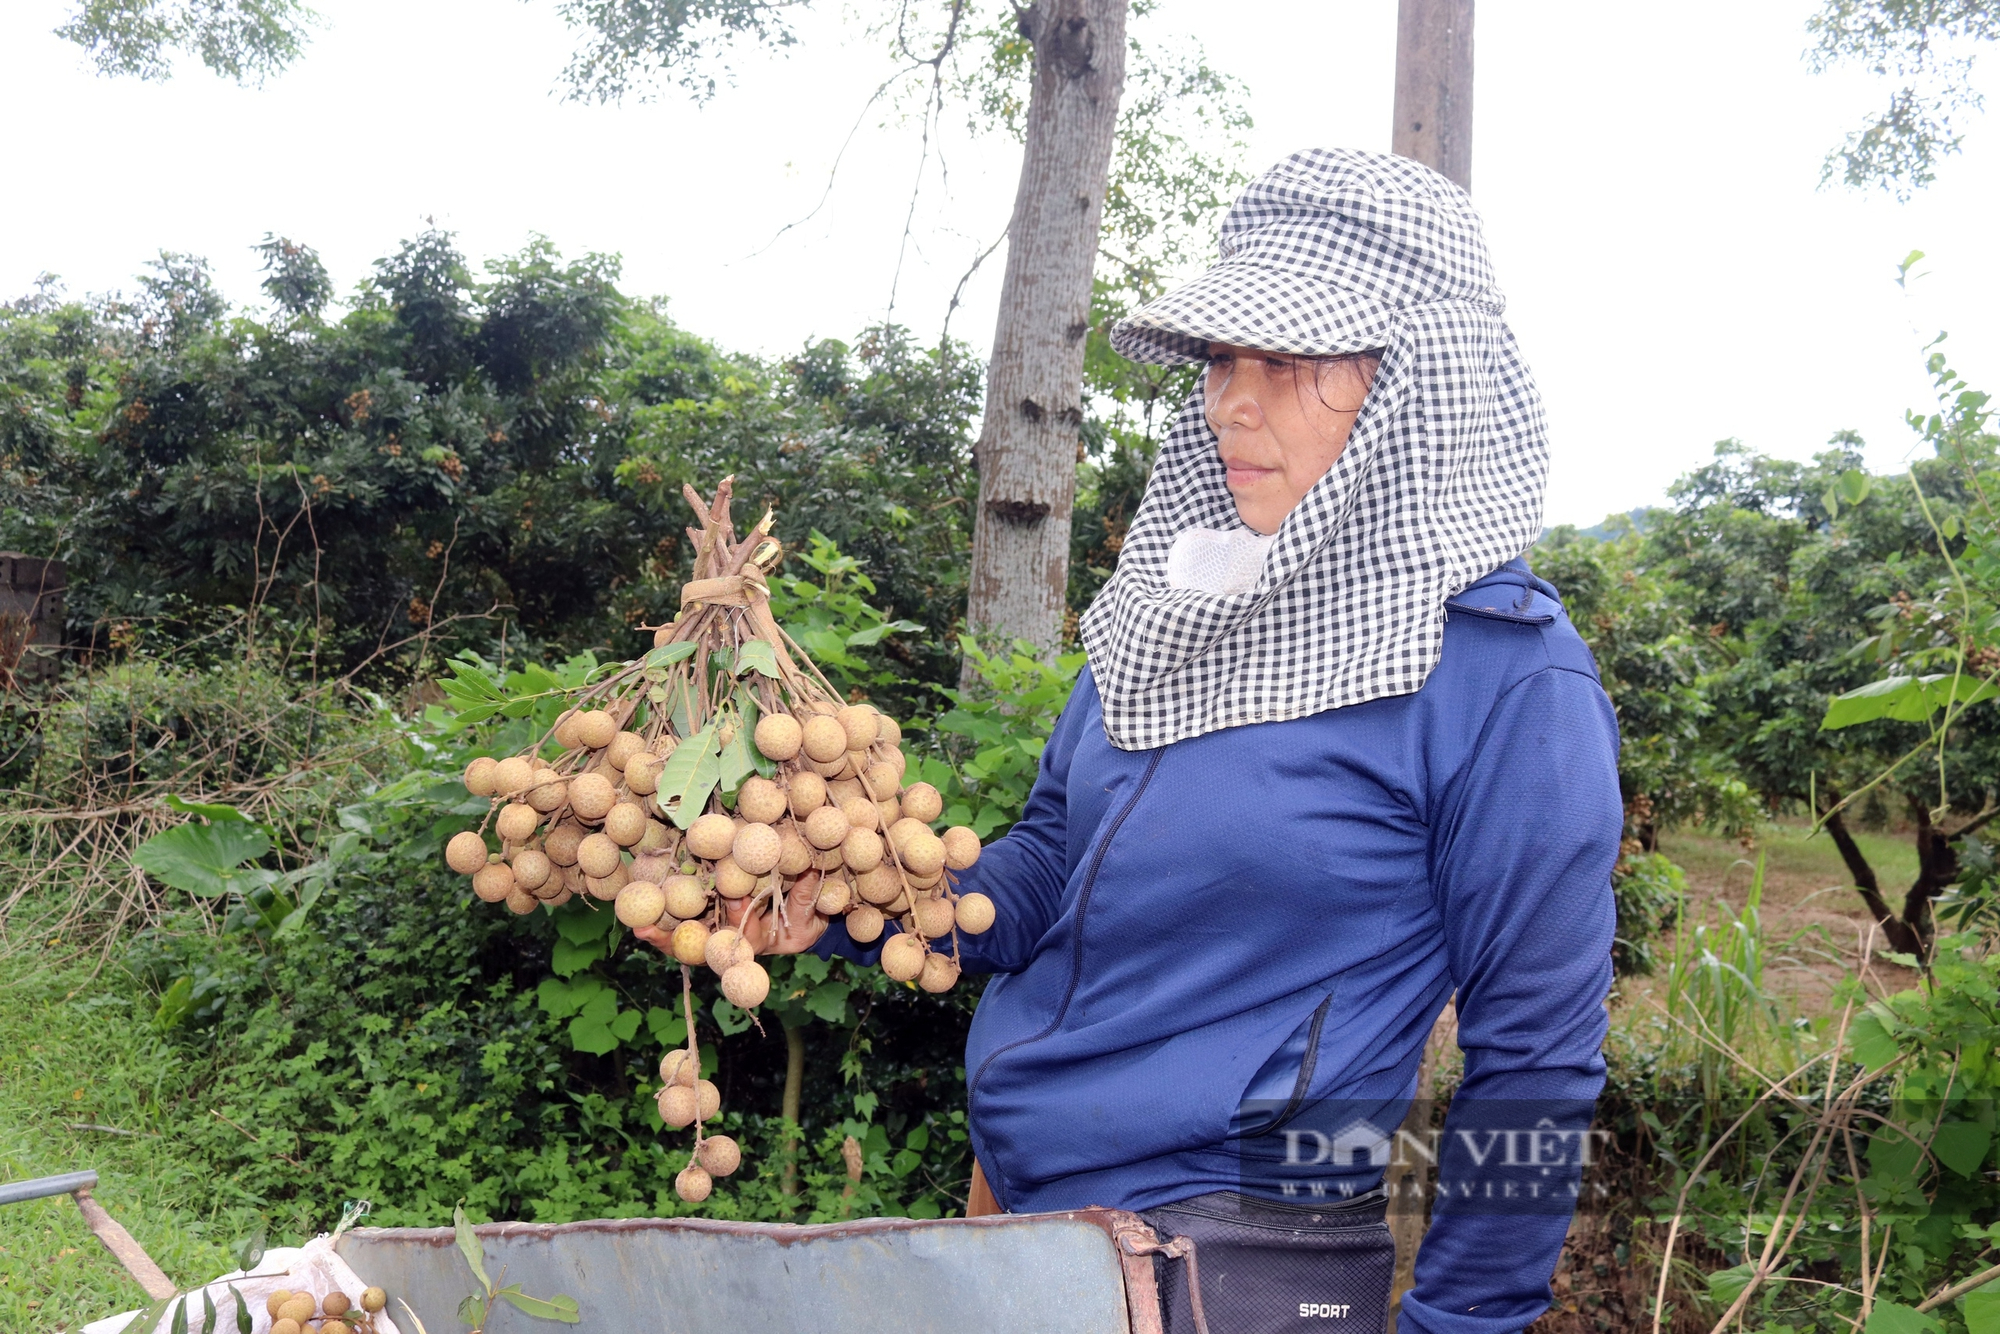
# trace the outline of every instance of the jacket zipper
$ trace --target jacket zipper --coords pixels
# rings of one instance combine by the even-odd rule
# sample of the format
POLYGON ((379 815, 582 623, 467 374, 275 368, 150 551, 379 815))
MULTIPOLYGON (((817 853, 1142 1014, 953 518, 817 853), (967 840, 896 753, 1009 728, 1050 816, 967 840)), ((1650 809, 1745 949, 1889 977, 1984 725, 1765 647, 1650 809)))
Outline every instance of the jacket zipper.
MULTIPOLYGON (((1119 811, 1098 843, 1078 895, 1071 978, 1055 1014, 1043 1030, 1003 1045, 990 1054, 977 1070, 968 1086, 968 1112, 979 1083, 990 1067, 999 1057, 1019 1047, 1045 1039, 1057 1030, 1065 1016, 1081 978, 1084 942, 1084 921, 1094 884, 1111 842, 1146 790, 1165 753, 1163 747, 1154 752, 1133 794, 1119 811)), ((1002 1207, 1006 1207, 1004 1196, 996 1192, 1002 1207)), ((1000 1179, 997 1166, 993 1177, 1000 1179)), ((1004 1180, 998 1180, 1004 1190, 1004 1180)))
POLYGON ((1275 1134, 1295 1117, 1307 1095, 1315 1069, 1324 1022, 1334 997, 1330 992, 1314 1012, 1307 1038, 1306 1049, 1290 1100, 1274 1123, 1265 1130, 1250 1138, 1257 1138, 1275 1134))

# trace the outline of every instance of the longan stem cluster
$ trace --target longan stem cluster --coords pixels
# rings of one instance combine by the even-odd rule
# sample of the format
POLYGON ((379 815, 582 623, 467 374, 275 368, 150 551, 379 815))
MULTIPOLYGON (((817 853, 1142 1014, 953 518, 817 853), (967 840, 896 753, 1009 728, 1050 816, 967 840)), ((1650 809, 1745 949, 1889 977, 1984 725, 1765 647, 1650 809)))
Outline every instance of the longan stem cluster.
MULTIPOLYGON (((901 926, 881 947, 883 973, 931 992, 949 991, 961 973, 957 932, 982 933, 994 923, 994 904, 981 893, 958 894, 953 873, 972 867, 982 849, 975 831, 962 825, 936 832, 944 801, 930 783, 908 783, 899 724, 863 701, 845 701, 771 615, 764 578, 782 556, 769 513, 739 541, 729 514, 732 479, 724 478, 711 503, 684 487, 700 526, 687 529, 697 555, 678 618, 656 630, 654 653, 618 668, 579 698, 539 743, 508 759, 475 759, 464 773, 467 791, 493 799, 488 820, 501 846, 492 852, 484 826, 455 835, 445 850, 448 865, 471 878, 475 895, 523 914, 576 897, 610 902, 619 921, 681 962, 690 997, 689 967, 711 967, 730 1003, 753 1011, 769 996, 770 976, 754 955, 786 933, 793 942, 816 938, 819 929, 794 917, 843 918, 850 938, 864 945, 882 939, 890 918, 901 926)), ((660 1114, 667 1126, 696 1126, 696 1156, 676 1184, 683 1198, 697 1202, 741 1160, 735 1141, 700 1131, 720 1106, 712 1084, 700 1079, 690 998, 687 1048, 669 1052, 661 1064, 660 1114)))
POLYGON ((270 1334, 372 1334, 376 1328, 374 1317, 385 1308, 387 1300, 383 1288, 369 1286, 355 1299, 337 1290, 318 1298, 309 1292, 280 1289, 271 1293, 266 1300, 267 1312, 271 1318, 270 1334))

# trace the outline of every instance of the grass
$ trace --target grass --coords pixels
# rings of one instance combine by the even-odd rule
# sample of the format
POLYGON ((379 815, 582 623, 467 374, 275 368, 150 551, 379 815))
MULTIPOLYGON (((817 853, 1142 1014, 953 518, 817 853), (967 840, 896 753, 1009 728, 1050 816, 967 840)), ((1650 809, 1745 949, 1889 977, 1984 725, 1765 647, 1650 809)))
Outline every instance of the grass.
MULTIPOLYGON (((1766 856, 1764 890, 1766 903, 1795 904, 1818 891, 1838 886, 1837 893, 1821 895, 1815 902, 1833 911, 1852 915, 1866 912, 1848 871, 1830 837, 1823 833, 1810 838, 1804 821, 1785 821, 1763 825, 1754 843, 1766 856)), ((1737 841, 1692 830, 1673 830, 1662 836, 1659 849, 1684 869, 1690 884, 1720 892, 1740 902, 1749 887, 1757 851, 1747 851, 1737 841)), ((1913 840, 1906 834, 1855 831, 1855 839, 1875 871, 1889 901, 1899 904, 1902 891, 1916 878, 1917 862, 1913 840)))
MULTIPOLYGON (((51 964, 32 956, 0 954, 0 1178, 10 1181, 94 1168, 101 1180, 93 1194, 178 1284, 194 1285, 234 1268, 230 1244, 258 1226, 255 1214, 240 1206, 223 1209, 209 1168, 174 1150, 173 1118, 199 1113, 187 1095, 185 1074, 152 1029, 150 999, 109 970, 93 978, 87 966, 51 964), (89 1124, 136 1132, 128 1136, 75 1128, 89 1124)), ((0 1330, 57 1333, 147 1302, 143 1292, 88 1230, 69 1196, 0 1206, 0 1330)))

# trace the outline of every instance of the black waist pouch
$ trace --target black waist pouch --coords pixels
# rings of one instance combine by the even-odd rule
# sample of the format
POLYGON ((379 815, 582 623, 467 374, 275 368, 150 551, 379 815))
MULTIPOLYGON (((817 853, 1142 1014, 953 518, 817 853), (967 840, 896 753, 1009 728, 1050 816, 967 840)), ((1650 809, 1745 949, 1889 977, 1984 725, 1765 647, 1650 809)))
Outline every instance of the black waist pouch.
POLYGON ((1330 1334, 1383 1334, 1395 1265, 1395 1243, 1386 1222, 1386 1198, 1378 1195, 1319 1209, 1266 1202, 1231 1192, 1216 1192, 1162 1206, 1141 1215, 1162 1237, 1185 1237, 1193 1243, 1193 1262, 1163 1257, 1156 1262, 1166 1334, 1196 1334, 1197 1327, 1189 1287, 1190 1272, 1197 1276, 1208 1334, 1271 1334, 1323 1330, 1330 1334))

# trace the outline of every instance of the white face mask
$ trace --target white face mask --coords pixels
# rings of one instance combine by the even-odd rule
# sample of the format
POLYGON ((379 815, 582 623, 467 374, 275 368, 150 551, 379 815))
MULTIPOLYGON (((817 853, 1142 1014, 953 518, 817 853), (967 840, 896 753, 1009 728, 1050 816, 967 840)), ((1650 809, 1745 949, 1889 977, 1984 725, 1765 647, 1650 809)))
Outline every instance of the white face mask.
POLYGON ((1226 531, 1193 526, 1176 535, 1168 555, 1166 577, 1169 588, 1218 595, 1245 595, 1253 589, 1262 573, 1265 557, 1276 535, 1261 535, 1245 527, 1226 531))

